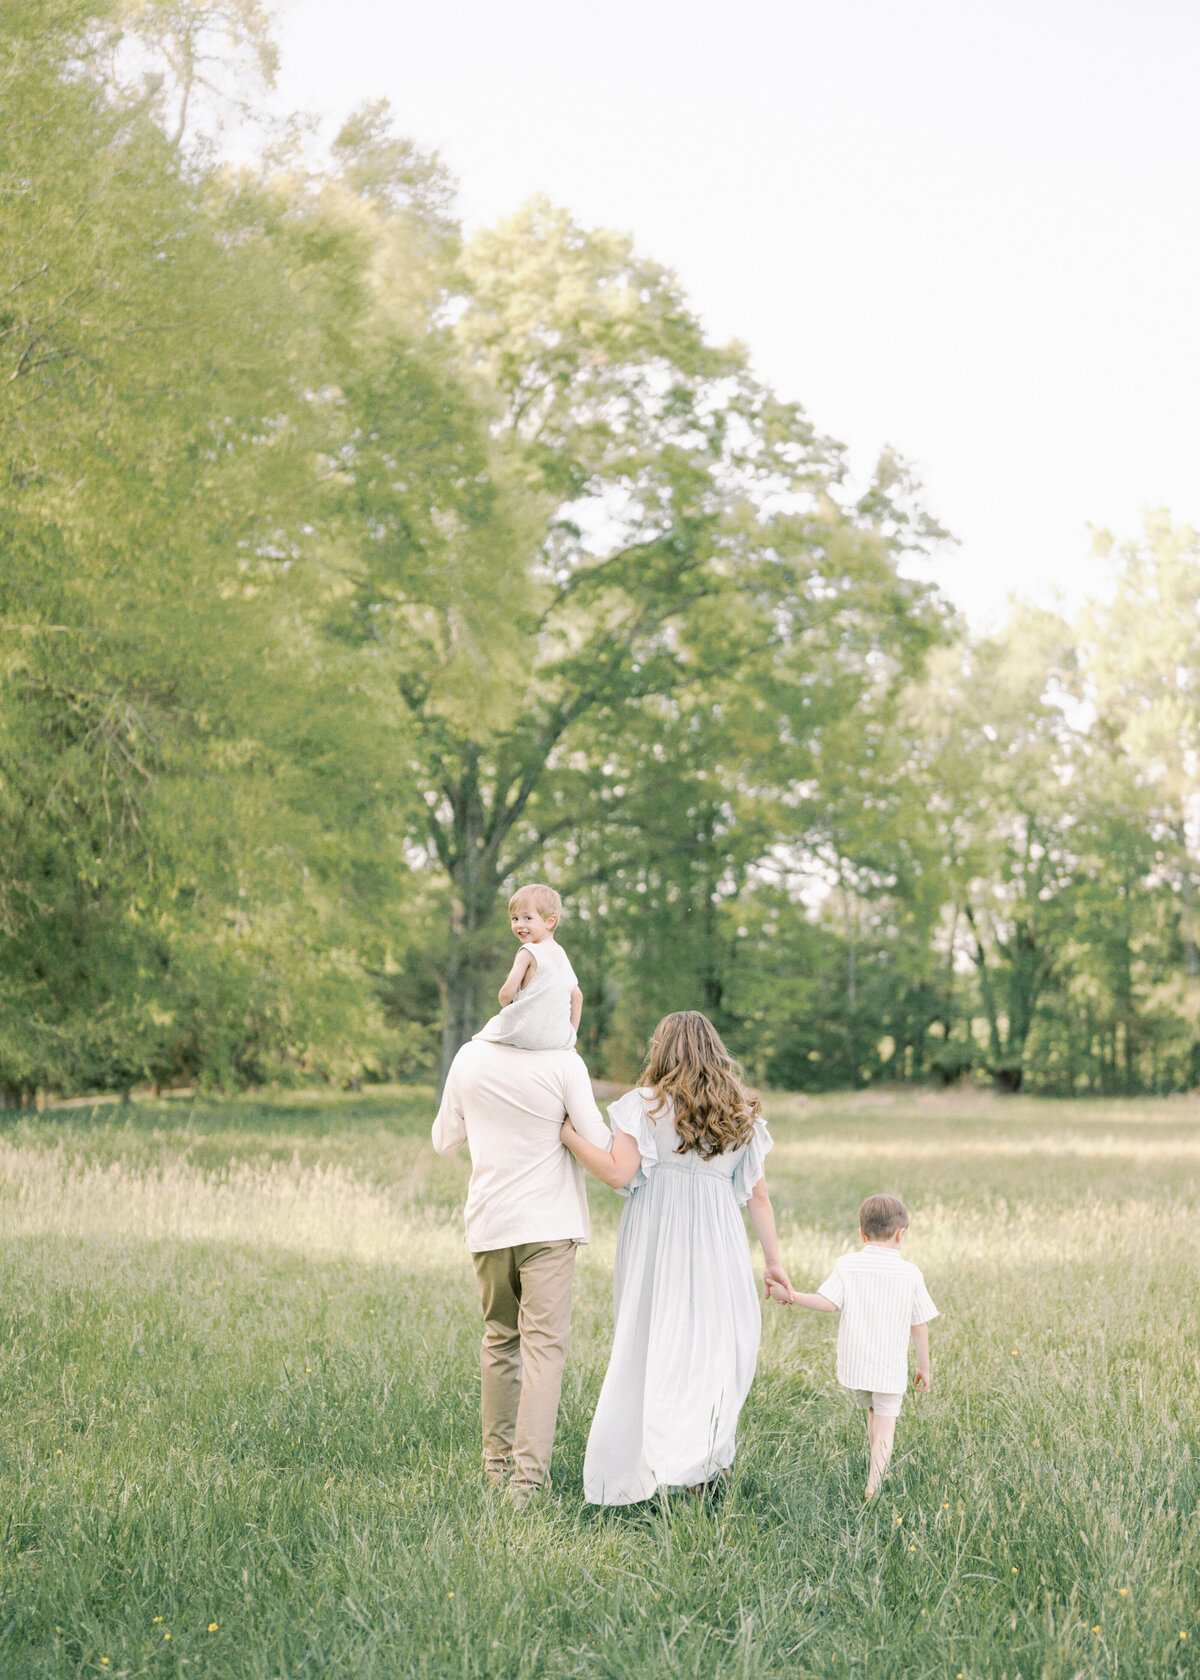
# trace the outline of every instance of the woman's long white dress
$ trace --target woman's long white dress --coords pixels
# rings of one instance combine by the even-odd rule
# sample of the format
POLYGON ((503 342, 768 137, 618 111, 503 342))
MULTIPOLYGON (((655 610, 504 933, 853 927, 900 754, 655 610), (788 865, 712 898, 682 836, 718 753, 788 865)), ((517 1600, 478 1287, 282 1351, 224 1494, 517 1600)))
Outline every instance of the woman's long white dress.
POLYGON ((588 1503, 620 1505, 648 1499, 661 1486, 698 1485, 734 1461, 738 1416, 753 1380, 761 1331, 761 1315, 741 1209, 761 1175, 771 1140, 765 1123, 758 1119, 748 1144, 706 1161, 695 1150, 681 1155, 669 1108, 657 1121, 649 1116, 655 1093, 639 1088, 608 1108, 614 1127, 636 1139, 642 1164, 627 1190, 614 1267, 614 1335, 611 1357, 588 1440, 584 1468, 584 1494, 588 1503))

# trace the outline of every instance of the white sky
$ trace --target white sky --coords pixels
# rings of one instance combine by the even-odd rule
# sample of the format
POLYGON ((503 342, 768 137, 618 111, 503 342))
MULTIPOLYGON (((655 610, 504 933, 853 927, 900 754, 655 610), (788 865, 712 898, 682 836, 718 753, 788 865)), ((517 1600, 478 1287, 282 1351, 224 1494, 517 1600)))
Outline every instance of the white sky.
POLYGON ((540 190, 585 220, 632 231, 645 253, 675 268, 714 337, 746 341, 759 373, 847 445, 864 473, 886 440, 917 465, 932 512, 962 540, 935 568, 945 590, 981 624, 1001 618, 1008 593, 1076 598, 1100 581, 1104 569, 1090 557, 1089 523, 1132 537, 1147 506, 1200 526, 1200 7, 1192 0, 1008 0, 1004 6, 929 0, 744 0, 742 5, 660 0, 517 0, 416 6, 381 0, 293 0, 282 10, 280 104, 340 118, 363 99, 388 97, 401 130, 438 149, 460 179, 467 226, 494 221, 540 190))

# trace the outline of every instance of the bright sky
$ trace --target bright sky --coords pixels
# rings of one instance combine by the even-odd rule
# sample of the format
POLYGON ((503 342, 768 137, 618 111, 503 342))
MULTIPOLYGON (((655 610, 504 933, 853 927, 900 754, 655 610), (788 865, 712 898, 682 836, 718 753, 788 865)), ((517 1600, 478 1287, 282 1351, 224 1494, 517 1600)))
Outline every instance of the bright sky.
POLYGON ((585 220, 630 230, 646 253, 675 268, 713 335, 747 342, 759 373, 847 445, 863 473, 885 440, 916 464, 932 511, 961 541, 935 568, 945 590, 981 624, 1001 618, 1009 592, 1076 599, 1104 575, 1090 553, 1089 524, 1134 536, 1145 508, 1167 505, 1179 519, 1200 526, 1200 7, 1192 0, 1009 0, 1004 6, 930 0, 751 0, 742 6, 683 0, 519 0, 412 6, 389 0, 290 0, 281 17, 281 103, 339 118, 365 98, 389 98, 401 130, 436 148, 460 179, 467 226, 494 221, 540 190, 585 220))

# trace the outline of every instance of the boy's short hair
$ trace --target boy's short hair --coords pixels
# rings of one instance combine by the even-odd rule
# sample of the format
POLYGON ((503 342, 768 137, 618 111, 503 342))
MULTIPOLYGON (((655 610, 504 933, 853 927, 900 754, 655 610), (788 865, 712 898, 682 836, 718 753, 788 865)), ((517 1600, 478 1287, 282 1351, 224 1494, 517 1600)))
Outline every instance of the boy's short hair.
POLYGON ((544 919, 554 915, 556 920, 562 917, 562 902, 559 893, 544 883, 531 883, 518 888, 509 901, 509 910, 510 916, 521 908, 534 908, 544 919))
POLYGON ((866 1238, 885 1239, 892 1237, 898 1230, 908 1228, 910 1221, 907 1207, 900 1198, 889 1194, 876 1194, 865 1199, 859 1208, 859 1225, 862 1233, 866 1238))

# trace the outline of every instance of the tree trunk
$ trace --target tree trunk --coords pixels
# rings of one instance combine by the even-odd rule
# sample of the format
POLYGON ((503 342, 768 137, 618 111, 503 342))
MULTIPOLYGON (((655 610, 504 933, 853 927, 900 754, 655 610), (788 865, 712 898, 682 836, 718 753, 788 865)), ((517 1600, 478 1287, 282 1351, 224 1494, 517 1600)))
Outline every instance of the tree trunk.
POLYGON ((504 977, 496 975, 499 954, 491 927, 501 883, 493 870, 485 864, 474 847, 468 846, 459 854, 451 868, 451 912, 448 944, 440 984, 443 1007, 443 1035, 438 1087, 439 1097, 455 1054, 500 1007, 491 985, 504 977))
POLYGON ((989 1030, 989 1054, 993 1062, 999 1061, 1002 1052, 997 1011, 991 974, 976 922, 973 907, 968 903, 965 907, 965 914, 971 930, 975 949, 973 955, 979 979, 981 999, 983 1003, 989 1030))
POLYGON ((1195 934, 1195 901, 1194 882, 1184 826, 1180 823, 1175 827, 1182 858, 1181 873, 1181 891, 1183 910, 1181 925, 1185 972, 1189 981, 1200 977, 1200 963, 1195 934))
POLYGON ((704 898, 702 914, 703 942, 701 977, 701 993, 705 1012, 719 1032, 724 1031, 726 1024, 723 1019, 724 971, 718 933, 719 922, 717 898, 712 881, 706 877, 704 883, 704 898))
POLYGON ((853 1087, 858 1088, 861 1082, 858 1021, 857 980, 857 919, 855 909, 852 905, 850 890, 843 876, 843 906, 846 946, 847 1027, 849 1060, 853 1087))
POLYGON ((477 1001, 477 974, 466 953, 465 942, 456 940, 451 936, 452 953, 443 974, 440 988, 443 1002, 443 1034, 438 1086, 439 1098, 452 1062, 458 1050, 483 1024, 477 1001))

